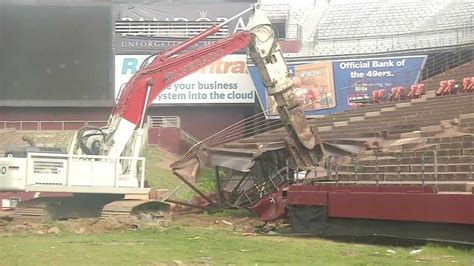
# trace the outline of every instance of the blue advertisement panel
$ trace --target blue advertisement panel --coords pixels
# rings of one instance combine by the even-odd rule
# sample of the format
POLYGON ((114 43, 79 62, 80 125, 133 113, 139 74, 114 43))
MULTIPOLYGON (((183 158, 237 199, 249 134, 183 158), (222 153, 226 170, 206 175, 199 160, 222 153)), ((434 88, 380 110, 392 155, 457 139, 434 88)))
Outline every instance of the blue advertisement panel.
MULTIPOLYGON (((411 85, 416 83, 423 66, 426 56, 404 56, 406 57, 374 58, 351 60, 324 61, 307 64, 293 65, 289 67, 295 82, 294 91, 304 104, 305 113, 309 117, 335 113, 364 105, 371 104, 372 92, 376 90, 383 91, 385 96, 389 95, 392 87, 402 87, 407 88, 411 85)), ((255 85, 260 102, 263 110, 268 110, 269 117, 273 118, 278 116, 272 99, 266 93, 265 88, 254 66, 248 68, 255 85)))
POLYGON ((403 87, 406 89, 411 85, 416 83, 421 72, 426 56, 414 56, 410 57, 401 57, 379 58, 337 61, 333 61, 333 68, 335 81, 337 108, 341 110, 345 110, 369 103, 374 90, 383 90, 386 97, 390 92, 392 87, 403 87))

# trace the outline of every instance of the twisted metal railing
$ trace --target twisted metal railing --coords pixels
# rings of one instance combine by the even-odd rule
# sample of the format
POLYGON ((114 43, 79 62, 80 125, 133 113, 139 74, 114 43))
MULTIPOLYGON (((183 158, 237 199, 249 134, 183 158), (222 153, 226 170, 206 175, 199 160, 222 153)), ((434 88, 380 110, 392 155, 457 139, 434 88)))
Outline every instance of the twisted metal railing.
POLYGON ((449 155, 439 155, 443 150, 437 149, 421 151, 418 156, 404 156, 405 152, 394 152, 387 154, 374 152, 372 159, 363 159, 368 155, 361 155, 353 154, 351 157, 351 162, 344 164, 338 163, 338 156, 334 155, 328 156, 326 160, 327 170, 327 177, 322 181, 326 182, 331 181, 338 184, 373 184, 377 185, 396 184, 403 185, 408 184, 429 185, 452 184, 464 184, 474 181, 474 148, 468 149, 462 149, 460 155, 457 156, 459 160, 455 165, 459 165, 459 169, 455 171, 448 171, 450 167, 457 158, 449 155), (451 180, 441 180, 439 176, 445 173, 453 174, 455 178, 451 180), (416 175, 416 180, 402 178, 408 174, 416 175), (372 176, 369 180, 364 180, 360 176, 364 174, 372 176), (392 167, 397 170, 382 171, 383 167, 392 167), (396 164, 382 162, 386 159, 395 160, 396 164), (448 159, 452 161, 440 164, 439 159, 448 159), (396 178, 387 179, 387 174, 398 177, 396 178), (341 175, 354 177, 341 179, 341 175), (373 168, 373 171, 367 170, 368 167, 373 168), (442 165, 446 169, 439 169, 442 165))
POLYGON ((280 120, 277 119, 273 120, 268 120, 267 117, 268 112, 262 112, 244 119, 233 124, 197 143, 184 155, 182 160, 181 160, 171 166, 178 164, 191 158, 195 156, 203 147, 207 148, 216 146, 236 140, 250 137, 272 130, 280 128, 283 126, 280 120))

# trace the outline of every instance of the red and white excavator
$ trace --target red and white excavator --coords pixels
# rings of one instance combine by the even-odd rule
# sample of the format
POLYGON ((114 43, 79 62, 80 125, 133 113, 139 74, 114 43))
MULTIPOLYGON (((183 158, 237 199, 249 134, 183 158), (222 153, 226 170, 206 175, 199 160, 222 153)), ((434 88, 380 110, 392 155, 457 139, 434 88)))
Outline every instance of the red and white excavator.
POLYGON ((15 214, 15 220, 42 220, 69 217, 127 215, 141 211, 154 211, 163 209, 166 204, 156 200, 148 200, 149 189, 145 187, 145 159, 139 156, 143 140, 143 129, 146 110, 157 96, 173 83, 207 65, 240 49, 248 47, 250 55, 268 89, 268 93, 276 98, 281 111, 282 119, 296 141, 297 148, 301 148, 305 164, 309 167, 314 164, 311 156, 307 151, 314 149, 317 144, 317 137, 309 130, 302 110, 291 92, 293 82, 269 20, 258 5, 254 5, 226 21, 213 27, 173 48, 147 58, 136 73, 125 85, 120 93, 107 125, 101 128, 87 127, 80 129, 71 141, 66 153, 51 149, 32 147, 23 151, 7 152, 5 158, 0 158, 0 191, 56 192, 69 194, 63 197, 42 197, 18 203, 15 214), (194 44, 217 32, 224 25, 248 12, 252 12, 246 30, 237 33, 190 51, 184 51, 194 44))

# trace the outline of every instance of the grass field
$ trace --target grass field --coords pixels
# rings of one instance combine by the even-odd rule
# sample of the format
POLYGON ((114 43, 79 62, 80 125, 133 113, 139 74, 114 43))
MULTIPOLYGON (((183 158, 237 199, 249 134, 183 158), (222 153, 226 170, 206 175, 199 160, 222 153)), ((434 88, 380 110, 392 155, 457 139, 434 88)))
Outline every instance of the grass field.
POLYGON ((76 234, 63 230, 57 235, 36 235, 31 232, 3 236, 1 242, 0 265, 191 265, 200 264, 223 265, 474 265, 474 250, 468 248, 428 245, 420 247, 399 247, 374 245, 362 243, 343 243, 315 238, 306 238, 275 235, 244 234, 250 230, 248 221, 241 223, 242 217, 229 217, 202 215, 193 215, 182 217, 167 225, 156 227, 142 227, 137 230, 124 230, 95 234, 76 234), (416 256, 408 254, 415 249, 422 249, 416 256))

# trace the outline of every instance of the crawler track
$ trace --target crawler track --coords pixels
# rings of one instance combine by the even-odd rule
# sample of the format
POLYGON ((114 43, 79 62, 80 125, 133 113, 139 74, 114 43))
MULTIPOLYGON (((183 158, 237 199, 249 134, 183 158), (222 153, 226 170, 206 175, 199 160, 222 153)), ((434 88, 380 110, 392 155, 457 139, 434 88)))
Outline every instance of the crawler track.
POLYGON ((39 204, 32 206, 17 206, 14 213, 13 219, 14 223, 42 223, 46 221, 46 214, 45 216, 46 208, 47 203, 41 203, 43 204, 39 204))
POLYGON ((135 200, 129 199, 127 200, 121 200, 115 201, 105 205, 102 210, 101 214, 101 218, 116 217, 127 217, 132 215, 140 218, 145 215, 149 218, 153 220, 167 220, 171 219, 171 215, 169 211, 169 207, 168 204, 159 201, 151 200, 135 200))
POLYGON ((43 223, 52 220, 56 219, 57 207, 62 205, 60 204, 70 198, 68 197, 56 197, 54 198, 38 198, 22 202, 19 203, 15 209, 13 217, 13 221, 16 223, 43 223))
POLYGON ((27 223, 43 223, 55 220, 77 218, 107 218, 112 217, 117 218, 135 216, 139 219, 156 220, 171 220, 171 215, 168 204, 160 201, 152 200, 141 200, 131 199, 121 200, 114 199, 96 200, 92 199, 84 201, 84 198, 72 197, 43 197, 21 202, 17 206, 13 215, 13 221, 18 224, 27 223))

